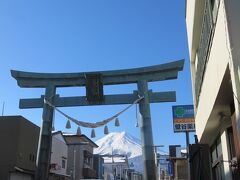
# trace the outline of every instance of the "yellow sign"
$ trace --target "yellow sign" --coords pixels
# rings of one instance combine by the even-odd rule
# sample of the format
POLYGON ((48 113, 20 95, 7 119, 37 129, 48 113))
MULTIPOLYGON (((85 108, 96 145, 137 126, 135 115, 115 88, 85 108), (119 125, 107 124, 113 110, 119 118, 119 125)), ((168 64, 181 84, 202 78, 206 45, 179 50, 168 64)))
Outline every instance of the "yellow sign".
POLYGON ((175 118, 174 121, 174 123, 194 123, 195 122, 194 118, 175 118))

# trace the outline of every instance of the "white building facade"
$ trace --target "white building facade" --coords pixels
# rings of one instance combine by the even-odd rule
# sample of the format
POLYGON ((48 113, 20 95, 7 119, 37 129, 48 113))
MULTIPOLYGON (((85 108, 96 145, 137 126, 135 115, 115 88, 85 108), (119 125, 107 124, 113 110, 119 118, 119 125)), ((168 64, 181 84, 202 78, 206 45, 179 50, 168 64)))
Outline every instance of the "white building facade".
POLYGON ((61 132, 59 130, 58 132, 54 132, 52 135, 52 143, 51 166, 50 173, 53 175, 51 176, 62 177, 64 178, 70 176, 68 175, 67 174, 67 169, 68 151, 68 147, 64 138, 61 132))
POLYGON ((208 144, 210 147, 212 174, 212 179, 239 179, 239 173, 240 147, 239 149, 240 133, 240 84, 239 78, 240 70, 240 0, 186 0, 186 17, 191 71, 195 110, 196 132, 200 143, 208 144))

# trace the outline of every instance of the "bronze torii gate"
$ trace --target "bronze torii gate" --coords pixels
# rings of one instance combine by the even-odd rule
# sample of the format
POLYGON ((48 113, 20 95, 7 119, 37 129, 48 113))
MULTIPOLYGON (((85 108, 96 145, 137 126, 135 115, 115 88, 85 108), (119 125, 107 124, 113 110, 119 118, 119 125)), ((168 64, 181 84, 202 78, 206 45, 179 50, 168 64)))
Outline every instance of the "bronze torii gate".
POLYGON ((156 180, 156 175, 152 129, 151 124, 150 103, 165 102, 176 102, 176 96, 175 91, 167 92, 153 92, 148 90, 148 82, 159 81, 173 79, 177 79, 178 71, 182 71, 184 62, 183 60, 173 62, 159 65, 140 68, 120 70, 110 71, 104 71, 80 73, 32 73, 12 70, 11 72, 12 76, 16 79, 19 86, 27 88, 45 88, 45 95, 40 98, 30 99, 20 99, 19 107, 22 109, 31 108, 43 108, 43 120, 39 140, 37 160, 37 167, 35 175, 35 180, 47 180, 48 178, 51 153, 51 136, 53 112, 54 109, 45 103, 44 102, 44 97, 52 104, 57 107, 83 106, 94 105, 132 104, 139 96, 144 97, 139 103, 139 107, 142 118, 140 122, 142 149, 143 148, 144 180, 156 180), (103 85, 128 84, 130 83, 137 83, 138 91, 134 91, 133 94, 125 94, 103 95, 103 85), (78 86, 86 86, 86 96, 68 97, 61 97, 56 94, 56 88, 61 87, 75 87, 78 86))

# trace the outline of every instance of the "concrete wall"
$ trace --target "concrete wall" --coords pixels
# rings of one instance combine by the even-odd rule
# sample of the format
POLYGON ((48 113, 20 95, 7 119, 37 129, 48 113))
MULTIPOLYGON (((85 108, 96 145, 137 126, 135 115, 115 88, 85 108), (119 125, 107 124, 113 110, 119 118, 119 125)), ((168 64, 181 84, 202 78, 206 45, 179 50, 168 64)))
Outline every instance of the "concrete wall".
POLYGON ((229 44, 230 44, 230 48, 229 50, 232 56, 232 63, 230 63, 230 68, 232 83, 233 85, 234 99, 236 118, 236 122, 237 128, 236 137, 238 140, 236 145, 238 150, 237 155, 239 162, 240 160, 240 145, 239 141, 240 137, 240 105, 239 103, 240 95, 240 50, 240 23, 239 19, 240 15, 240 10, 239 12, 240 6, 240 2, 239 0, 235 0, 227 1, 229 0, 224 0, 225 5, 226 17, 228 33, 230 41, 229 44))
MULTIPOLYGON (((199 100, 199 103, 195 113, 196 113, 195 122, 196 120, 196 134, 201 142, 201 139, 214 107, 215 101, 217 97, 219 90, 229 62, 229 50, 228 39, 226 36, 227 32, 225 26, 226 23, 223 3, 220 3, 216 25, 215 31, 212 43, 210 50, 210 54, 209 59, 207 63, 203 82, 199 100)), ((187 7, 188 7, 189 17, 187 15, 187 25, 189 33, 189 43, 191 42, 192 36, 200 36, 200 33, 195 34, 191 34, 191 26, 193 26, 192 18, 189 18, 194 14, 192 9, 195 8, 190 2, 187 7)), ((196 66, 194 62, 191 67, 195 73, 196 66)), ((192 53, 196 57, 192 57, 192 61, 198 59, 196 54, 192 53)), ((190 49, 190 52, 194 52, 194 49, 190 49)), ((201 20, 201 17, 196 19, 201 20)), ((191 47, 191 45, 188 46, 191 47)), ((194 82, 194 77, 193 80, 194 82)))
POLYGON ((179 180, 187 180, 188 178, 188 163, 187 159, 182 159, 180 160, 181 159, 175 161, 176 176, 174 177, 179 180))
POLYGON ((19 129, 18 130, 19 121, 17 121, 15 117, 10 118, 6 117, 0 117, 0 141, 1 145, 0 152, 0 179, 6 179, 4 178, 8 177, 8 173, 11 169, 12 170, 17 158, 17 140, 19 129))
POLYGON ((191 72, 193 97, 194 101, 195 99, 195 93, 194 89, 195 85, 195 77, 197 60, 198 60, 196 55, 200 39, 201 30, 202 22, 203 15, 204 1, 194 0, 187 0, 186 3, 186 22, 188 38, 188 42, 190 59, 191 72))
POLYGON ((37 151, 38 145, 38 141, 40 129, 39 127, 27 120, 23 118, 21 118, 19 126, 18 143, 18 154, 17 158, 16 165, 21 168, 26 169, 33 171, 35 170, 36 166, 37 151))
MULTIPOLYGON (((231 116, 230 107, 233 99, 234 101, 236 114, 237 134, 237 143, 238 149, 240 149, 240 145, 239 141, 240 137, 240 106, 239 102, 240 96, 240 83, 239 79, 240 71, 240 23, 239 19, 240 15, 240 0, 234 0, 230 1, 226 0, 220 0, 216 23, 213 29, 212 39, 210 43, 209 56, 206 66, 198 104, 195 110, 196 132, 201 143, 206 143, 211 146, 216 137, 220 134, 221 144, 221 150, 223 153, 223 160, 226 161, 230 160, 229 155, 229 148, 226 129, 232 125, 230 117, 231 116), (222 111, 227 116, 223 119, 221 115, 222 111)), ((188 37, 191 66, 193 90, 194 91, 195 81, 194 83, 196 68, 197 70, 196 62, 198 58, 196 53, 199 42, 198 40, 201 35, 197 29, 202 22, 201 16, 202 7, 197 6, 197 3, 205 1, 193 1, 187 0, 187 10, 186 17, 188 33, 188 37)), ((226 179, 231 179, 231 172, 228 163, 223 163, 224 169, 224 174, 226 179)), ((240 161, 240 152, 238 152, 238 158, 240 161)))
POLYGON ((221 135, 221 144, 223 159, 224 160, 223 165, 224 169, 225 179, 230 179, 230 180, 232 179, 231 170, 228 162, 226 162, 232 160, 228 157, 230 157, 229 152, 228 140, 227 131, 225 130, 221 135))
POLYGON ((214 35, 212 45, 210 49, 210 54, 206 69, 202 86, 201 94, 200 95, 198 108, 196 114, 196 126, 197 134, 200 140, 204 131, 206 125, 214 106, 215 101, 217 97, 226 69, 228 65, 229 59, 229 54, 228 50, 229 48, 228 44, 228 40, 226 36, 227 33, 225 28, 225 20, 224 7, 222 3, 220 3, 219 11, 216 26, 214 35))
POLYGON ((31 175, 18 172, 14 172, 10 174, 10 176, 9 180, 33 180, 33 176, 31 176, 31 175))
POLYGON ((35 171, 35 163, 37 155, 37 149, 39 133, 39 127, 35 125, 26 119, 21 116, 0 116, 0 141, 1 145, 0 152, 0 179, 8 179, 10 176, 10 171, 15 171, 14 167, 21 168, 30 171, 35 171))

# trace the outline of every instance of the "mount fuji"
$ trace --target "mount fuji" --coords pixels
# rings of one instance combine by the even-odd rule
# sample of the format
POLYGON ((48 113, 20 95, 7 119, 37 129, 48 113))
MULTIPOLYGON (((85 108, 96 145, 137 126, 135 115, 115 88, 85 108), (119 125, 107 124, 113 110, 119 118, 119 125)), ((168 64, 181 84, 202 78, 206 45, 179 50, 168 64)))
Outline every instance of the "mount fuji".
POLYGON ((99 154, 103 155, 110 154, 116 154, 127 155, 129 164, 133 164, 132 168, 136 170, 136 171, 143 172, 142 154, 141 141, 128 133, 124 132, 113 132, 98 140, 96 143, 99 147, 98 148, 94 150, 94 154, 99 154))

